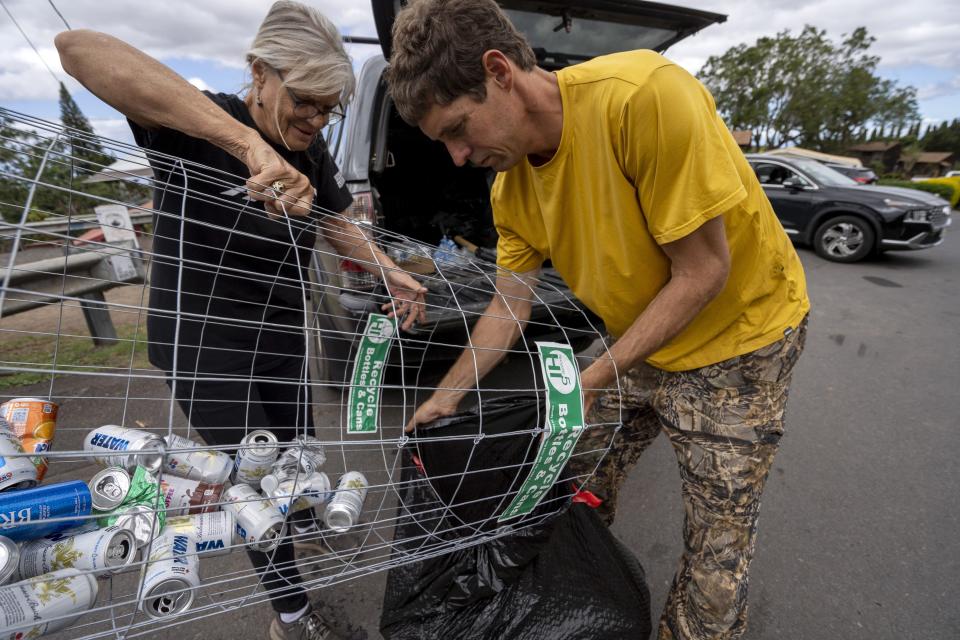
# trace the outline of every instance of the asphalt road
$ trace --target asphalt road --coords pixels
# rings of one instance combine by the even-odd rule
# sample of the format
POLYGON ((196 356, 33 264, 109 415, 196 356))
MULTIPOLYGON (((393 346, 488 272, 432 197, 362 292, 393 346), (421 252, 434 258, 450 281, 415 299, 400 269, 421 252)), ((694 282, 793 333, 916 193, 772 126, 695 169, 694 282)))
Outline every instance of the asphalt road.
MULTIPOLYGON (((960 633, 960 610, 954 601, 960 572, 960 530, 958 455, 960 451, 958 386, 960 382, 960 242, 951 234, 940 247, 918 253, 888 253, 878 259, 854 265, 839 265, 823 261, 809 250, 800 248, 813 304, 806 348, 796 370, 788 407, 786 432, 764 495, 757 549, 750 576, 750 622, 746 638, 899 640, 904 638, 953 639, 960 633)), ((682 517, 678 475, 669 443, 660 437, 628 480, 629 496, 619 508, 624 515, 613 530, 636 553, 646 567, 656 609, 662 606, 679 552, 682 517)))
MULTIPOLYGON (((960 512, 956 495, 960 495, 957 385, 960 381, 960 239, 953 232, 941 247, 918 253, 894 253, 857 265, 834 265, 801 248, 813 304, 806 350, 796 370, 787 417, 787 431, 764 497, 757 551, 751 574, 749 639, 781 638, 792 639, 840 638, 880 640, 957 638, 960 621, 955 595, 960 573, 960 512)), ((666 439, 659 438, 630 475, 613 531, 644 563, 653 597, 654 618, 659 614, 681 546, 682 510, 676 464, 666 439)), ((119 421, 126 389, 116 378, 59 378, 54 393, 64 401, 58 436, 58 447, 77 448, 84 426, 119 421)), ((224 615, 215 615, 150 636, 177 640, 265 637, 270 610, 263 604, 224 615)), ((322 591, 376 636, 384 575, 380 573, 341 583, 322 591)), ((165 424, 166 388, 160 381, 139 381, 126 410, 152 424, 165 424)), ((323 396, 319 425, 335 424, 341 415, 337 396, 323 396)), ((249 565, 240 553, 211 561, 214 572, 240 571, 249 565)), ((64 463, 53 467, 51 480, 90 476, 94 470, 64 463)), ((510 364, 494 374, 497 385, 509 386, 517 377, 510 364)), ((55 636, 69 639, 90 633, 92 628, 76 627, 55 636)), ((18 395, 47 392, 47 384, 15 390, 18 395)), ((362 464, 383 467, 383 460, 369 459, 362 464)), ((110 600, 102 587, 99 606, 110 600)), ((123 577, 114 580, 120 593, 123 577)), ((383 421, 398 422, 396 413, 383 421)))

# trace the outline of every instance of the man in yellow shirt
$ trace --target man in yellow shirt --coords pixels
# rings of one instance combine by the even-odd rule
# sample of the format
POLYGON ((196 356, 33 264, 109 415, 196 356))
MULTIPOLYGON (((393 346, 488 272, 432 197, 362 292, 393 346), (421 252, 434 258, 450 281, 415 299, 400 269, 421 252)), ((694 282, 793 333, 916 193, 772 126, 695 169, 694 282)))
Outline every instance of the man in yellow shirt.
POLYGON ((419 0, 400 12, 395 22, 388 82, 398 111, 431 138, 442 141, 457 164, 469 162, 499 171, 491 196, 498 234, 498 265, 516 273, 498 276, 497 295, 471 334, 472 353, 464 352, 407 428, 453 413, 462 398, 515 342, 531 308, 529 284, 536 281, 542 263, 549 259, 578 298, 602 318, 616 343, 580 375, 589 419, 577 451, 611 450, 601 460, 585 452, 570 461, 585 478, 601 463, 586 486, 604 500, 600 514, 612 523, 620 482, 659 431, 668 435, 679 461, 686 513, 684 551, 659 628, 659 638, 737 638, 745 630, 747 571, 754 547, 761 492, 783 431, 783 414, 793 367, 803 347, 809 305, 802 266, 752 171, 717 113, 712 97, 694 77, 653 51, 635 51, 605 56, 552 73, 536 66, 533 51, 492 0, 419 0))

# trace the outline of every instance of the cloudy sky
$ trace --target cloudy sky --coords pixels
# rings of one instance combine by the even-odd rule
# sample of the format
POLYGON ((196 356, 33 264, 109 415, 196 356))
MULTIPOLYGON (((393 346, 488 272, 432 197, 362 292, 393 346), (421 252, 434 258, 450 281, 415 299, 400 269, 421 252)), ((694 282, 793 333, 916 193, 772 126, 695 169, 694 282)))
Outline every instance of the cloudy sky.
MULTIPOLYGON (((861 25, 878 39, 871 51, 882 57, 881 75, 918 88, 923 118, 935 122, 960 116, 960 13, 947 9, 947 3, 928 0, 907 2, 888 0, 795 0, 787 4, 779 0, 673 0, 677 4, 728 14, 727 22, 713 26, 668 50, 667 55, 695 74, 709 55, 722 53, 731 46, 785 29, 797 30, 807 23, 823 28, 835 39, 861 25)), ((159 3, 127 0, 53 0, 72 28, 91 28, 110 33, 150 53, 201 88, 237 92, 244 84, 243 55, 271 0, 165 0, 159 3)), ((63 79, 100 134, 129 141, 130 135, 118 114, 77 85, 62 71, 53 44, 54 35, 65 27, 49 2, 41 0, 3 0, 3 4, 39 51, 39 56, 32 50, 7 13, 0 8, 0 105, 49 120, 58 118, 56 77, 63 79)), ((371 12, 365 0, 306 0, 332 18, 345 34, 375 36, 371 12)), ((370 46, 352 46, 351 53, 358 64, 378 50, 370 46)))

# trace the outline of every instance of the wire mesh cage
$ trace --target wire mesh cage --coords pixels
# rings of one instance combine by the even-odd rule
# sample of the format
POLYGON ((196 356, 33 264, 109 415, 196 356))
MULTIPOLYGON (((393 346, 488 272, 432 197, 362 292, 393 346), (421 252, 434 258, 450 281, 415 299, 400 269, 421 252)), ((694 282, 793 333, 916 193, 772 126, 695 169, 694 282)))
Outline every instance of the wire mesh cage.
POLYGON ((600 328, 550 270, 533 282, 497 268, 488 249, 468 251, 448 241, 435 246, 315 207, 310 217, 270 216, 246 194, 244 178, 178 158, 93 136, 12 111, 0 110, 3 140, 0 315, 3 421, 0 425, 0 573, 4 630, 23 638, 58 632, 70 638, 135 637, 264 602, 284 590, 314 590, 486 542, 542 523, 563 510, 608 448, 619 423, 586 424, 577 370, 597 357, 609 357, 600 328), (433 393, 451 358, 464 350, 476 374, 484 352, 469 342, 469 331, 505 284, 533 303, 530 317, 501 317, 521 338, 506 354, 515 375, 509 385, 472 378, 461 413, 405 432, 415 408, 433 393), (390 268, 341 251, 374 243, 426 287, 426 319, 404 332, 391 311, 390 268), (584 429, 602 434, 593 449, 575 446, 584 429), (599 341, 598 355, 578 358, 574 349, 599 341), (186 216, 186 202, 200 203, 210 215, 186 216))

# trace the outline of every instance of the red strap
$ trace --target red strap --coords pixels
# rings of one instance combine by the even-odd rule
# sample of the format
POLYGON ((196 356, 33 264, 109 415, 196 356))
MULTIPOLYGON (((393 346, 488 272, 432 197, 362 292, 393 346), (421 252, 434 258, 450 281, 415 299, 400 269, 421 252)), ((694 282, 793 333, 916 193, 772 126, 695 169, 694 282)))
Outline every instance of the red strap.
POLYGON ((590 491, 586 490, 578 490, 575 484, 571 482, 571 488, 576 492, 571 500, 575 503, 583 503, 594 509, 598 508, 603 502, 603 501, 590 491))

